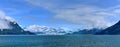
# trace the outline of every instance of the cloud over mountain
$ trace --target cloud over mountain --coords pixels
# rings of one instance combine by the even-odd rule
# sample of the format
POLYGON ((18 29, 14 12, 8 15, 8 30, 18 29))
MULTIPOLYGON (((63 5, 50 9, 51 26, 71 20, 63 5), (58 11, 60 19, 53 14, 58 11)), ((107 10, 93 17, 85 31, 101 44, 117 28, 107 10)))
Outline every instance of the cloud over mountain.
POLYGON ((42 35, 42 34, 45 35, 62 35, 67 33, 71 33, 71 30, 70 30, 63 28, 57 28, 44 26, 36 25, 32 25, 25 28, 26 31, 34 32, 34 33, 42 35))
POLYGON ((12 28, 9 23, 11 22, 15 22, 16 21, 12 18, 8 16, 7 17, 3 11, 0 11, 0 29, 11 29, 12 28))

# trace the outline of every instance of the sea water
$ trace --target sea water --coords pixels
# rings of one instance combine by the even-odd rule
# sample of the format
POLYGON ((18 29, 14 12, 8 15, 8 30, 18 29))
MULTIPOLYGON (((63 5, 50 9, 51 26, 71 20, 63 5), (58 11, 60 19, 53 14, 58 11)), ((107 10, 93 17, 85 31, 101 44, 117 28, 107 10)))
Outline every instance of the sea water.
POLYGON ((16 36, 18 35, 14 36, 16 35, 11 36, 7 35, 8 36, 0 36, 0 47, 120 47, 120 35, 48 35, 34 36, 16 36))

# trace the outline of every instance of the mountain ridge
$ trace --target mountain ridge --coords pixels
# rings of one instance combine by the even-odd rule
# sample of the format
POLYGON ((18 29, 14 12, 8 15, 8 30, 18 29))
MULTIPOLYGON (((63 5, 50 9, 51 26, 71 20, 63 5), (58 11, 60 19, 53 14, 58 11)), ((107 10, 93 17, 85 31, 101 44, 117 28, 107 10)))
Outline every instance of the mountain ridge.
POLYGON ((29 31, 35 33, 39 35, 65 35, 63 34, 67 33, 64 29, 60 28, 49 27, 45 26, 33 25, 30 26, 24 29, 27 31, 29 31))
POLYGON ((9 29, 1 29, 0 31, 0 35, 34 35, 34 33, 28 31, 24 31, 17 23, 13 22, 9 22, 9 25, 12 27, 9 29))
POLYGON ((120 21, 117 22, 117 23, 105 29, 100 32, 97 32, 96 35, 116 35, 120 34, 120 21))

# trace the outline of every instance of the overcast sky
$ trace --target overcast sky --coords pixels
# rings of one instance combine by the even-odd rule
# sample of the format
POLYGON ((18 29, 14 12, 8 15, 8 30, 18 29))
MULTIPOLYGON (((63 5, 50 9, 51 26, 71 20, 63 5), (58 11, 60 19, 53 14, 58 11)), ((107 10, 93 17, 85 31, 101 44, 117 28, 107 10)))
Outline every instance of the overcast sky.
POLYGON ((50 26, 55 27, 60 27, 77 28, 83 28, 98 27, 102 28, 110 26, 114 24, 120 20, 120 0, 0 0, 0 11, 4 13, 5 13, 5 15, 9 16, 15 19, 16 19, 17 23, 21 25, 23 27, 29 26, 32 25, 50 26))

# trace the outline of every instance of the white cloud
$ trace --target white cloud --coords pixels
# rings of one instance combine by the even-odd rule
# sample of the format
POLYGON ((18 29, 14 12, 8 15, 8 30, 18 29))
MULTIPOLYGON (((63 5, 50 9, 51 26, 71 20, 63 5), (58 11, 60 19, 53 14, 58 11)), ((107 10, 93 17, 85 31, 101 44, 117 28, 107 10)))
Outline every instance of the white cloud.
POLYGON ((109 21, 112 20, 108 18, 116 18, 120 17, 119 15, 118 17, 119 13, 119 9, 115 9, 115 8, 119 8, 120 6, 117 5, 117 6, 109 8, 101 8, 94 6, 81 4, 79 3, 73 3, 71 4, 63 3, 64 1, 63 0, 59 1, 61 0, 56 0, 58 1, 54 0, 50 1, 46 0, 28 0, 26 1, 33 5, 38 7, 42 7, 49 10, 50 11, 56 14, 54 17, 55 21, 57 19, 59 19, 73 23, 77 24, 81 24, 92 25, 95 27, 107 27, 112 25, 114 23, 109 21), (63 1, 62 4, 61 1, 62 1, 63 1))
POLYGON ((12 18, 8 16, 7 17, 3 11, 0 11, 0 29, 11 29, 12 28, 9 24, 9 22, 14 22, 16 21, 12 18))

